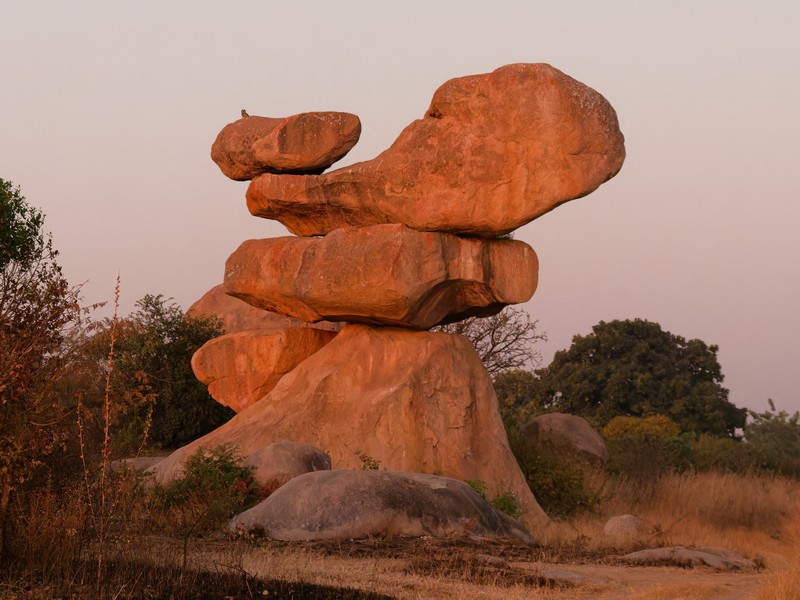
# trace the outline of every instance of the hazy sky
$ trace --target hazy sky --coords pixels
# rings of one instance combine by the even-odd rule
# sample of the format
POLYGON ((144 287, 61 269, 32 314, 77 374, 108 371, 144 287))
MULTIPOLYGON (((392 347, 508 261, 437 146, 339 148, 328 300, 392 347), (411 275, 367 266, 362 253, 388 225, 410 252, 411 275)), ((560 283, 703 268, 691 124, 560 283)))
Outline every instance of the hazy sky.
POLYGON ((186 308, 222 278, 225 259, 245 239, 286 234, 281 225, 249 216, 244 199, 246 184, 226 179, 208 157, 211 144, 219 130, 246 108, 251 115, 282 116, 315 109, 358 113, 364 126, 361 141, 340 165, 368 159, 387 147, 407 124, 423 115, 436 88, 451 77, 487 72, 513 62, 547 62, 601 92, 617 110, 628 154, 620 174, 588 197, 568 203, 517 231, 515 237, 531 244, 540 257, 540 287, 527 307, 551 340, 543 348, 546 360, 601 320, 638 317, 656 321, 672 333, 720 345, 719 356, 734 403, 764 410, 768 397, 787 410, 800 410, 796 381, 799 353, 800 219, 800 2, 788 1, 530 1, 276 2, 0 0, 0 176, 19 184, 30 203, 43 209, 68 279, 81 283, 87 303, 111 298, 117 272, 121 273, 123 313, 146 293, 164 293, 186 308))

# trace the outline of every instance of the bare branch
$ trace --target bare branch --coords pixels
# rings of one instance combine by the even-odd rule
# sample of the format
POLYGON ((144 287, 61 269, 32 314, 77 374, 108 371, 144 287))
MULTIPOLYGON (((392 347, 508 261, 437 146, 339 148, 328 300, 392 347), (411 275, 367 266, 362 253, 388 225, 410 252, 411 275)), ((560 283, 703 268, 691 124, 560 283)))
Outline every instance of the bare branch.
POLYGON ((538 320, 533 320, 525 310, 507 306, 502 312, 486 318, 472 317, 459 322, 436 327, 432 330, 463 335, 471 341, 492 378, 503 371, 527 367, 531 369, 540 365, 542 359, 541 354, 535 347, 536 342, 546 341, 546 334, 537 331, 538 320))

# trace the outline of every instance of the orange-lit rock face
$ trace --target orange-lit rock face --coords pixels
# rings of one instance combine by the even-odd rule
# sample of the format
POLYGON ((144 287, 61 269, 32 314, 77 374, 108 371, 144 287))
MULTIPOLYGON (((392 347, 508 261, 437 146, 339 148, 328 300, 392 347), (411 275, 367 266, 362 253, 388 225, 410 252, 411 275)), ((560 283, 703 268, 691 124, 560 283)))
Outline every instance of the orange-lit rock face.
POLYGON ((211 157, 227 177, 236 180, 248 180, 262 173, 319 173, 344 156, 358 141, 361 129, 360 121, 356 115, 339 112, 311 112, 284 118, 272 118, 253 116, 244 117, 224 127, 212 146, 211 157))
POLYGON ((471 343, 461 335, 423 332, 395 328, 352 325, 345 327, 334 340, 283 377, 271 392, 221 427, 170 455, 152 469, 158 482, 171 480, 181 472, 183 462, 201 447, 212 448, 224 443, 233 445, 244 455, 279 440, 292 440, 326 449, 335 469, 361 469, 359 454, 365 454, 380 462, 380 469, 438 474, 461 480, 484 480, 489 498, 511 490, 517 497, 524 512, 523 522, 529 526, 547 520, 536 502, 511 451, 502 424, 492 383, 471 343))
POLYGON ((245 330, 221 336, 211 340, 198 349, 192 359, 192 367, 198 380, 208 386, 209 394, 218 402, 238 412, 256 402, 274 388, 280 378, 333 339, 337 333, 306 327, 265 330, 245 330))
POLYGON ((372 160, 320 175, 261 175, 253 180, 247 192, 248 207, 253 215, 279 220, 297 235, 321 235, 343 226, 361 226, 382 223, 403 223, 416 230, 437 231, 491 237, 508 233, 566 201, 586 195, 617 173, 625 157, 624 142, 614 109, 599 93, 546 64, 518 64, 505 66, 489 74, 454 79, 439 87, 424 118, 410 123, 390 148, 372 160))
POLYGON ((226 262, 225 288, 228 293, 256 306, 312 322, 324 319, 402 326, 421 329, 475 315, 494 314, 508 304, 526 302, 535 291, 538 278, 538 259, 528 244, 519 241, 466 239, 448 234, 415 231, 402 225, 379 225, 370 227, 337 230, 322 238, 287 237, 245 241, 226 262))
POLYGON ((224 333, 232 333, 245 330, 284 329, 295 327, 310 327, 332 331, 338 331, 343 324, 323 321, 310 325, 305 321, 270 311, 258 308, 225 293, 224 286, 220 284, 212 288, 190 307, 187 312, 188 317, 203 318, 216 317, 222 321, 222 328, 224 333))

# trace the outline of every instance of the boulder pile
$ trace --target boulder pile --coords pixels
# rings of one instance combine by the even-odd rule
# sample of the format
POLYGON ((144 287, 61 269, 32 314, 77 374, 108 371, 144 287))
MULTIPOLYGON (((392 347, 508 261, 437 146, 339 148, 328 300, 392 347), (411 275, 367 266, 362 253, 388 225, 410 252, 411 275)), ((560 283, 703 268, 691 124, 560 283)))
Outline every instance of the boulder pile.
POLYGON ((228 178, 251 181, 245 197, 251 214, 280 221, 296 236, 246 241, 227 259, 223 288, 232 299, 209 301, 194 312, 213 313, 212 305, 243 300, 248 309, 225 307, 226 334, 200 349, 192 362, 196 373, 217 400, 239 412, 229 423, 166 459, 154 469, 158 478, 168 478, 196 448, 232 442, 245 455, 278 440, 293 440, 325 449, 337 469, 360 469, 365 459, 390 471, 418 472, 486 482, 488 498, 511 490, 519 500, 526 525, 545 520, 509 448, 490 378, 469 341, 459 335, 426 331, 433 326, 498 313, 505 305, 529 301, 538 284, 538 260, 532 248, 505 235, 566 201, 588 194, 617 173, 624 159, 624 146, 614 110, 600 94, 546 64, 514 64, 487 74, 454 79, 439 87, 424 117, 411 123, 388 149, 370 161, 321 173, 355 144, 361 131, 358 117, 344 113, 306 113, 279 120, 247 116, 224 127, 212 147, 212 158, 228 178), (228 313, 253 311, 252 306, 271 318, 233 318, 228 313))

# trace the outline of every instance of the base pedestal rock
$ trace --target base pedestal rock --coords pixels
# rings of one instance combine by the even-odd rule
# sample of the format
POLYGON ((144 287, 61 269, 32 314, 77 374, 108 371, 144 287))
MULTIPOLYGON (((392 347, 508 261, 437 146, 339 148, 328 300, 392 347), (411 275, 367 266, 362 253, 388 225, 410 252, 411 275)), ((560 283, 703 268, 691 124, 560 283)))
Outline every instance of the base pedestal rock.
POLYGON ((224 443, 235 445, 243 455, 282 439, 311 444, 328 452, 336 469, 361 469, 363 454, 379 462, 381 469, 437 474, 461 480, 484 480, 489 498, 511 490, 519 499, 523 513, 522 521, 530 528, 548 519, 534 498, 509 447, 491 380, 475 350, 465 336, 360 325, 347 325, 335 339, 282 378, 269 394, 237 415, 224 426, 172 454, 152 469, 158 481, 171 480, 181 472, 183 462, 200 448, 213 448, 224 443))

